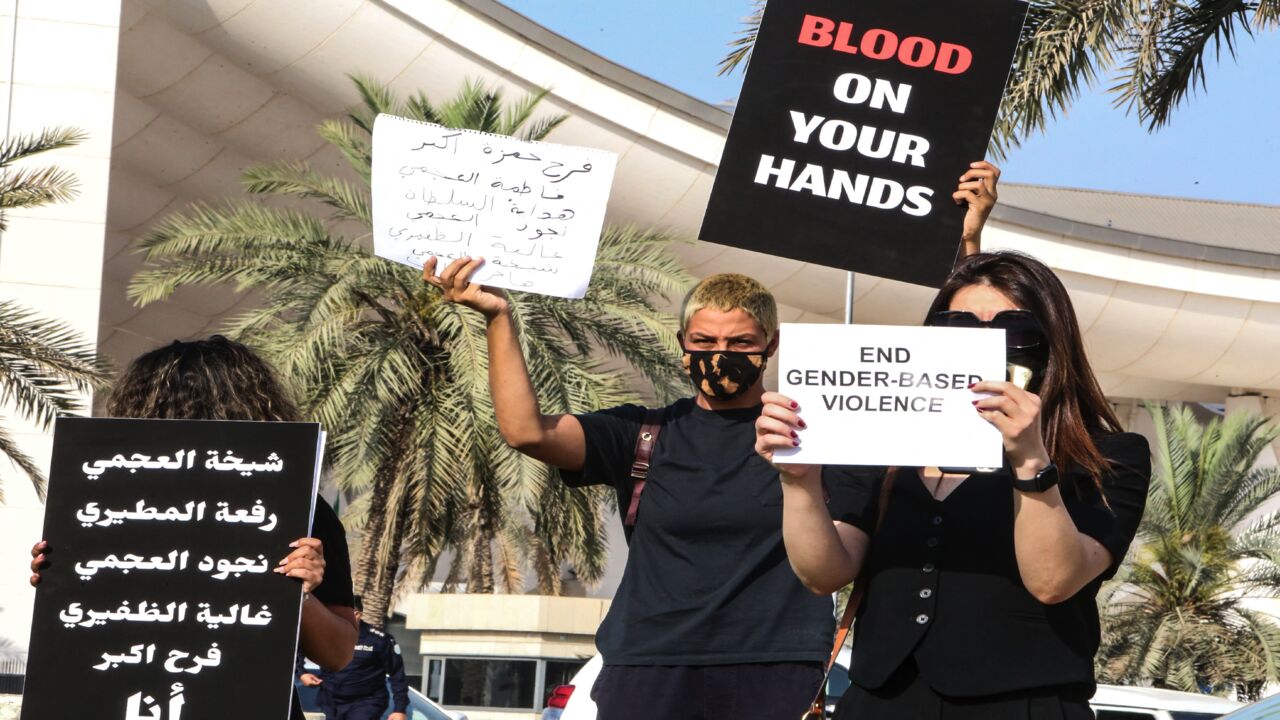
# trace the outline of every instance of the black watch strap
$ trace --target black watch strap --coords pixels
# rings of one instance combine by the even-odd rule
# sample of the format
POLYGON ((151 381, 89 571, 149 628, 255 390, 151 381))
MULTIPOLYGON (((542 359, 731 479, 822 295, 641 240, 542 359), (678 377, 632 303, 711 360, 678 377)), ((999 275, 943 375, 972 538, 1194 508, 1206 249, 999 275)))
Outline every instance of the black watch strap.
POLYGON ((1019 479, 1013 473, 1013 486, 1017 491, 1032 493, 1040 493, 1048 490, 1059 483, 1059 471, 1055 464, 1051 463, 1042 469, 1031 479, 1019 479))

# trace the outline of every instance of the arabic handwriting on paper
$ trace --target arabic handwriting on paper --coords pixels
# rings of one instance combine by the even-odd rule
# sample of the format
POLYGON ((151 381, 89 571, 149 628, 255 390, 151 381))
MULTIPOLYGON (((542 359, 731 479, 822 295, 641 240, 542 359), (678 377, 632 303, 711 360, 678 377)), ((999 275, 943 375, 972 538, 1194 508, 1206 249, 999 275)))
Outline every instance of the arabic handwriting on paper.
POLYGON ((596 150, 522 141, 512 138, 459 130, 383 115, 375 123, 373 185, 375 250, 381 256, 420 268, 425 258, 436 257, 444 261, 479 255, 490 261, 473 275, 474 282, 568 297, 582 297, 589 281, 617 156, 596 150), (538 256, 545 262, 525 268, 503 267, 501 261, 516 260, 515 255, 538 256), (541 248, 513 242, 516 238, 545 244, 541 248))

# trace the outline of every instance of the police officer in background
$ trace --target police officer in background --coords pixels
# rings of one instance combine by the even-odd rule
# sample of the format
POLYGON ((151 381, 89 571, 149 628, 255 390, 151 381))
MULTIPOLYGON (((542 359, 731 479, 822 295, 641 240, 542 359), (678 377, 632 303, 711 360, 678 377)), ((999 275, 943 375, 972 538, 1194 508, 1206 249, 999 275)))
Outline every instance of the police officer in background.
POLYGON ((393 636, 364 622, 362 618, 362 602, 360 597, 355 597, 355 616, 359 623, 359 633, 352 661, 339 672, 321 671, 319 675, 302 671, 302 657, 298 659, 298 677, 303 686, 318 687, 318 700, 326 720, 379 720, 388 705, 386 685, 390 679, 392 707, 388 720, 407 720, 408 690, 400 647, 393 636))

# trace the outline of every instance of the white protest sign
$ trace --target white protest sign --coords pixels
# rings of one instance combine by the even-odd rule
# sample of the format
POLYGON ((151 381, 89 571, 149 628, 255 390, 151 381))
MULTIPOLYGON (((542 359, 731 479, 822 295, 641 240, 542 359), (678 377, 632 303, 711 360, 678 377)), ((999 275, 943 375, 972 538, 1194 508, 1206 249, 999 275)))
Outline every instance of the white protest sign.
POLYGON ((617 158, 614 154, 598 150, 536 142, 436 125, 383 114, 377 117, 374 130, 372 176, 374 241, 376 255, 420 268, 429 257, 441 257, 440 269, 459 257, 483 257, 487 261, 473 277, 474 282, 503 288, 571 298, 583 298, 589 284, 617 158))
POLYGON ((779 357, 779 391, 797 402, 808 428, 800 430, 800 447, 776 454, 778 462, 849 465, 933 467, 998 467, 1002 465, 1002 441, 999 432, 976 412, 971 402, 978 397, 967 386, 981 380, 1004 380, 1006 372, 1004 331, 999 330, 892 326, 782 324, 779 357))

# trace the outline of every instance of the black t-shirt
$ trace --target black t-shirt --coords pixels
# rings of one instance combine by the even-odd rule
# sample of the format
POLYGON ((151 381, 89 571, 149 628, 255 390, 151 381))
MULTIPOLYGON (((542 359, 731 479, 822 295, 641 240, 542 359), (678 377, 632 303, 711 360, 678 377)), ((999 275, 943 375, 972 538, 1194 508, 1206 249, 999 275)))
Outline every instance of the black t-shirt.
MULTIPOLYGON (((832 599, 813 594, 800 583, 789 564, 782 541, 782 493, 778 472, 754 452, 754 424, 761 407, 718 412, 701 409, 690 398, 665 408, 665 423, 656 443, 622 582, 595 639, 607 665, 656 665, 675 666, 825 661, 830 651, 834 627, 832 599)), ((579 416, 586 440, 586 458, 582 472, 561 472, 570 486, 604 485, 613 486, 625 513, 633 487, 629 473, 645 408, 629 405, 579 416)), ((831 516, 842 520, 856 508, 867 509, 868 483, 844 483, 840 472, 825 473, 831 516)))
MULTIPOLYGON (((974 474, 939 502, 924 486, 915 469, 903 468, 895 473, 885 517, 871 544, 868 588, 855 625, 850 678, 861 687, 878 690, 910 657, 932 689, 948 697, 979 697, 1033 689, 1054 688, 1088 698, 1094 687, 1093 662, 1101 638, 1096 597, 1102 582, 1115 574, 1134 538, 1145 506, 1151 468, 1148 442, 1140 435, 1122 433, 1094 438, 1099 450, 1112 466, 1101 479, 1105 502, 1092 478, 1078 470, 1063 473, 1059 485, 1065 507, 1079 532, 1097 540, 1111 554, 1111 567, 1068 600, 1051 606, 1039 602, 1022 583, 1015 553, 1013 492, 1007 471, 974 474)), ((861 527, 870 533, 874 527, 874 515, 861 510, 861 527)), ((862 493, 874 505, 878 503, 882 472, 873 493, 862 493)))
MULTIPOLYGON (((313 592, 314 597, 325 604, 350 608, 354 606, 354 599, 349 555, 344 528, 336 513, 324 499, 317 495, 311 536, 322 541, 325 564, 323 581, 313 592)), ((304 716, 295 692, 292 701, 290 720, 301 720, 304 716)))

